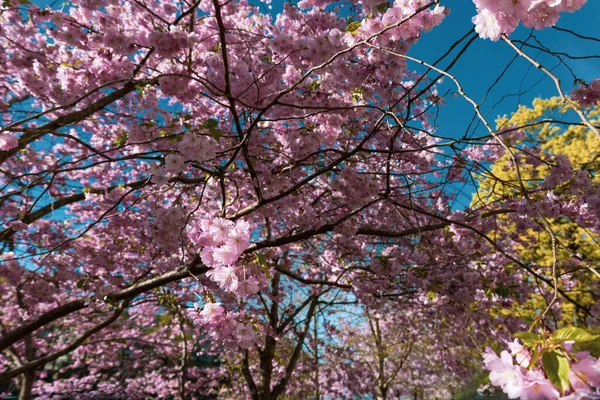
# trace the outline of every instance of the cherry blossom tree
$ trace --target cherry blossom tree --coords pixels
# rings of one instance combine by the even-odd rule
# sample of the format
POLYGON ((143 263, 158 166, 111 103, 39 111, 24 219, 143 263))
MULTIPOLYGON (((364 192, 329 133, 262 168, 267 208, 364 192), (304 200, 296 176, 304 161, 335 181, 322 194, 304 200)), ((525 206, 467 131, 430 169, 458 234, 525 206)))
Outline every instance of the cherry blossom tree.
MULTIPOLYGON (((518 314, 494 313, 491 309, 518 307, 531 295, 545 296, 536 326, 521 336, 528 351, 539 344, 563 364, 568 352, 550 318, 557 307, 567 303, 592 320, 595 311, 571 292, 574 279, 598 275, 597 264, 563 246, 552 220, 563 216, 597 238, 600 214, 596 163, 576 172, 564 158, 547 159, 530 150, 519 126, 494 130, 477 103, 450 72, 449 51, 435 62, 410 55, 421 37, 442 23, 450 11, 442 1, 411 0, 390 2, 301 0, 274 16, 246 0, 218 1, 74 0, 58 8, 7 0, 0 7, 0 115, 0 235, 2 254, 0 269, 0 381, 22 399, 104 395, 152 398, 246 397, 261 400, 319 395, 320 385, 332 395, 407 394, 395 386, 410 381, 413 395, 444 397, 465 373, 461 357, 489 339, 505 340, 528 327, 518 314), (439 90, 444 78, 487 130, 482 137, 444 137, 437 134, 436 112, 449 98, 439 90), (460 208, 455 203, 465 185, 485 181, 509 184, 511 191, 460 208), (525 258, 513 231, 543 235, 553 256, 525 258), (522 168, 540 158, 550 167, 549 179, 526 176, 522 168), (427 351, 444 355, 448 372, 441 375, 438 363, 418 363, 427 351), (499 160, 514 172, 514 180, 504 182, 489 166, 499 160), (349 308, 362 315, 355 326, 347 325, 339 315, 349 308), (565 256, 577 272, 561 273, 565 256), (361 388, 349 384, 352 376, 365 377, 361 388), (349 331, 371 342, 354 343, 349 331), (350 368, 334 368, 354 360, 350 368)), ((451 46, 464 51, 478 38, 497 40, 556 84, 561 103, 593 139, 600 138, 595 114, 588 109, 600 98, 598 81, 580 82, 570 97, 555 74, 507 36, 520 24, 538 29, 554 25, 562 13, 578 11, 585 0, 479 1, 473 9, 475 28, 451 46)), ((542 388, 548 399, 574 392, 548 365, 523 372, 514 368, 509 352, 497 356, 486 350, 484 362, 493 382, 514 396, 542 388)), ((578 356, 569 371, 584 371, 587 375, 574 384, 597 391, 594 356, 578 356)))

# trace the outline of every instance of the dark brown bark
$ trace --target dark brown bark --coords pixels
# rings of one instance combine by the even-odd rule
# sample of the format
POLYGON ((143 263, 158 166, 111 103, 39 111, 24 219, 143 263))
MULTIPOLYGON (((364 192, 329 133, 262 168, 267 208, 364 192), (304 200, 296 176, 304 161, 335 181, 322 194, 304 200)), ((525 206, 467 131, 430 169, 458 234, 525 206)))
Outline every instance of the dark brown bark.
MULTIPOLYGON (((196 258, 189 266, 155 277, 141 283, 133 285, 120 291, 112 293, 104 297, 104 300, 108 302, 116 302, 132 298, 145 292, 153 289, 182 279, 189 276, 190 273, 195 274, 201 274, 207 271, 207 267, 201 264, 199 258, 196 258)), ((4 351, 9 347, 39 329, 48 324, 72 313, 88 307, 89 303, 85 300, 76 300, 44 313, 31 323, 24 325, 4 335, 0 339, 0 351, 4 351)))

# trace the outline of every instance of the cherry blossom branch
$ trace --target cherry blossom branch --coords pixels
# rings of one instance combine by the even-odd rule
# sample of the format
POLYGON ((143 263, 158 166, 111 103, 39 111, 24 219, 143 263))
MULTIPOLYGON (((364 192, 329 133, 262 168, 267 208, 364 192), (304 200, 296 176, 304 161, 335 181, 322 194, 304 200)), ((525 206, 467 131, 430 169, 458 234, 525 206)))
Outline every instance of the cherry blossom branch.
POLYGON ((122 313, 127 308, 129 300, 126 300, 118 306, 111 317, 96 325, 92 328, 87 330, 81 335, 70 345, 57 352, 47 355, 36 360, 27 363, 15 369, 6 372, 0 375, 0 382, 13 378, 30 370, 36 369, 62 356, 71 352, 80 346, 91 336, 116 321, 122 313))
MULTIPOLYGON (((129 80, 124 86, 99 99, 80 110, 59 117, 54 120, 36 128, 30 129, 25 129, 25 134, 20 137, 18 146, 9 150, 0 152, 0 165, 26 146, 28 144, 42 137, 47 133, 55 130, 59 128, 82 120, 132 92, 140 85, 144 86, 155 83, 157 79, 143 79, 145 80, 133 81, 129 80)), ((82 100, 92 94, 91 92, 85 94, 73 102, 61 107, 57 109, 64 109, 74 107, 82 100)), ((24 121, 18 121, 1 129, 0 132, 22 123, 24 121)), ((97 92, 108 84, 94 89, 93 92, 97 92)), ((25 121, 30 119, 40 117, 38 116, 27 118, 25 121)), ((110 82, 111 86, 115 82, 110 82)), ((41 115, 46 115, 46 111, 41 115)))
MULTIPOLYGON (((556 268, 557 264, 557 253, 556 248, 558 241, 552 227, 533 202, 524 184, 520 170, 519 164, 513 151, 498 135, 481 112, 479 104, 467 95, 457 78, 447 72, 416 58, 395 52, 374 44, 367 44, 370 46, 389 54, 415 62, 433 69, 446 76, 454 82, 459 92, 463 98, 472 104, 479 118, 497 142, 505 149, 513 164, 521 192, 527 202, 536 212, 540 218, 545 229, 549 234, 551 238, 552 254, 553 254, 552 277, 554 284, 550 284, 548 280, 538 275, 530 268, 525 266, 527 270, 535 276, 543 280, 553 288, 554 292, 553 298, 542 315, 545 316, 557 299, 559 290, 564 297, 564 291, 560 291, 558 285, 558 280, 556 268)), ((567 103, 572 100, 568 100, 560 87, 560 81, 546 69, 538 63, 540 69, 548 71, 547 73, 555 78, 555 82, 563 98, 567 103)), ((588 126, 593 128, 600 139, 600 133, 588 120, 588 126)), ((510 40, 509 43, 518 51, 520 51, 510 40)), ((519 261, 517 265, 524 266, 524 264, 519 261)), ((531 62, 535 62, 535 60, 528 58, 531 62)), ((493 244, 499 248, 495 241, 493 244)), ((503 253, 506 257, 509 254, 503 253)), ((524 52, 524 57, 528 57, 524 52)), ((579 114, 583 112, 579 109, 579 114)), ((509 256, 515 261, 514 257, 509 256)), ((582 120, 586 117, 583 115, 582 120)))
MULTIPOLYGON (((114 186, 104 189, 91 188, 85 193, 79 193, 64 197, 57 200, 32 212, 30 212, 21 217, 20 221, 29 224, 63 207, 86 199, 86 193, 97 194, 103 194, 107 192, 111 192, 122 187, 127 187, 133 189, 137 189, 153 184, 147 179, 127 184, 114 186)), ((205 179, 191 179, 183 177, 176 177, 172 178, 169 178, 169 182, 180 182, 190 184, 200 184, 205 183, 205 179)), ((0 231, 0 241, 6 241, 16 233, 10 227, 0 231)))
POLYGON ((312 301, 308 310, 304 328, 299 337, 296 345, 285 370, 285 374, 273 389, 272 394, 275 398, 283 394, 294 370, 297 363, 307 334, 309 329, 310 323, 318 302, 318 295, 312 301))
MULTIPOLYGON (((104 302, 115 303, 124 300, 133 298, 153 289, 188 277, 190 272, 194 274, 201 274, 207 272, 208 268, 200 263, 200 259, 196 258, 187 266, 181 268, 133 285, 125 289, 105 295, 103 298, 104 302)), ((20 327, 0 337, 0 351, 3 351, 28 335, 48 324, 72 313, 86 308, 90 306, 93 298, 79 299, 53 309, 41 315, 34 321, 20 327)))
POLYGON ((552 79, 556 87, 562 101, 566 104, 579 116, 582 121, 596 136, 600 141, 600 129, 593 125, 577 103, 569 98, 562 89, 560 80, 557 76, 536 60, 534 59, 513 43, 504 33, 501 38, 518 54, 547 75, 552 79))

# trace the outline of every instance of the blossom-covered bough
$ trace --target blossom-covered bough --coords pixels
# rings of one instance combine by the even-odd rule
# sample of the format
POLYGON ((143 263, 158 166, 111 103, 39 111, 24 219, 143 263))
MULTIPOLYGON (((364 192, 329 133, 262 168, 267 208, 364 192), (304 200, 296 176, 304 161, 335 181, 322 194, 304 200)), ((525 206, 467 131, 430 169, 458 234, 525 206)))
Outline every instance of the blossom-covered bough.
POLYGON ((486 350, 484 359, 492 382, 514 398, 578 398, 598 391, 598 360, 588 353, 576 353, 566 341, 593 342, 595 335, 558 340, 561 306, 570 305, 584 318, 571 324, 593 323, 599 312, 588 299, 598 299, 596 252, 579 254, 557 229, 557 219, 566 218, 593 241, 598 239, 600 209, 597 168, 597 117, 598 81, 583 84, 568 97, 556 75, 507 37, 519 22, 537 28, 554 25, 561 12, 576 12, 586 1, 477 1, 476 30, 453 44, 464 53, 476 37, 501 39, 556 84, 561 101, 578 119, 573 124, 590 133, 592 158, 582 166, 529 148, 520 125, 495 129, 450 69, 457 59, 422 60, 408 54, 421 36, 443 22, 449 11, 441 1, 299 1, 274 16, 245 1, 74 0, 59 9, 8 0, 0 7, 0 222, 2 261, 0 265, 0 382, 2 390, 19 393, 19 398, 58 398, 62 395, 192 399, 207 395, 258 399, 408 395, 421 398, 448 397, 473 370, 473 353, 482 353, 485 340, 505 342, 517 331, 526 346, 512 354, 539 354, 538 359, 516 367, 507 351, 498 356, 486 350), (448 97, 437 89, 443 77, 453 83, 460 101, 466 101, 489 132, 480 137, 439 137, 434 114, 448 97), (477 187, 504 187, 456 208, 460 185, 478 182, 477 187), (521 252, 525 237, 541 236, 552 257, 528 257, 521 252), (544 299, 528 332, 521 312, 501 312, 540 298, 544 299), (490 165, 505 162, 515 179, 500 179, 490 165), (530 175, 530 165, 547 167, 548 175, 530 175), (587 286, 573 289, 583 275, 587 286), (439 363, 420 360, 431 353, 439 363))

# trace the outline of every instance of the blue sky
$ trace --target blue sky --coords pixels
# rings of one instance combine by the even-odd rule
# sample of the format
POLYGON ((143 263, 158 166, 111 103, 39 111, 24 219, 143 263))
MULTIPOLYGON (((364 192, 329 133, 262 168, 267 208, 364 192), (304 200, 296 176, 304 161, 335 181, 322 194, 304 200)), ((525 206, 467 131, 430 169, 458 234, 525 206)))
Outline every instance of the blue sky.
MULTIPOLYGON (((492 122, 497 115, 508 114, 515 110, 518 104, 529 105, 535 97, 550 97, 558 94, 552 80, 525 60, 520 58, 514 62, 482 105, 482 110, 492 122), (505 99, 501 100, 503 95, 519 93, 505 99)), ((515 55, 515 51, 502 41, 494 42, 489 40, 477 39, 469 48, 450 72, 457 77, 464 87, 467 94, 477 101, 482 100, 487 90, 497 78, 515 55)), ((408 54, 432 62, 472 26, 471 18, 475 13, 475 6, 470 0, 441 1, 451 9, 451 13, 442 24, 429 33, 425 34, 408 54)), ((510 38, 514 40, 526 40, 531 33, 545 46, 556 52, 563 52, 575 56, 594 55, 600 57, 600 43, 580 39, 572 35, 549 28, 541 31, 532 30, 521 26, 510 38)), ((439 118, 440 134, 444 136, 461 137, 473 115, 473 108, 467 103, 458 99, 449 99, 446 106, 441 109, 439 118)), ((557 25, 559 27, 573 30, 580 34, 588 36, 600 36, 596 17, 600 15, 600 1, 591 0, 576 14, 563 13, 557 25)), ((565 60, 577 77, 588 81, 600 75, 600 58, 581 60, 565 60)), ((568 94, 573 86, 573 77, 557 58, 542 54, 539 59, 546 68, 552 69, 563 82, 563 88, 568 94)), ((524 48, 528 54, 537 58, 540 52, 530 48, 524 48)), ((447 79, 442 87, 454 90, 454 85, 447 79)), ((529 43, 539 46, 532 37, 529 43)))
MULTIPOLYGON (((547 98, 558 95, 554 82, 545 74, 534 67, 527 61, 520 57, 513 62, 482 104, 481 109, 490 123, 495 127, 494 121, 499 115, 510 114, 516 110, 519 104, 530 105, 535 97, 547 98)), ((477 38, 450 71, 462 84, 467 94, 479 103, 483 99, 489 87, 497 80, 516 53, 508 44, 502 41, 494 42, 477 38)), ((520 26, 509 38, 513 40, 526 40, 536 46, 542 45, 556 52, 566 53, 572 56, 595 56, 599 58, 577 60, 564 59, 577 78, 590 81, 600 75, 600 42, 583 40, 568 33, 549 28, 539 31, 533 30, 520 26)), ((451 9, 451 13, 442 24, 423 36, 408 54, 431 63, 444 53, 449 46, 464 35, 472 25, 471 20, 476 11, 475 5, 469 0, 440 1, 451 9)), ((473 107, 463 99, 449 97, 445 106, 440 108, 437 120, 438 134, 445 137, 460 138, 465 134, 474 116, 473 107)), ((563 13, 558 23, 558 27, 572 30, 583 36, 600 37, 597 18, 600 14, 600 1, 589 0, 583 8, 574 14, 563 13)), ((563 89, 568 95, 573 87, 573 76, 558 58, 544 54, 535 49, 524 48, 525 52, 537 59, 561 79, 563 89)), ((475 120, 469 131, 469 136, 487 135, 485 128, 475 120)), ((456 91, 455 84, 447 78, 440 88, 440 94, 447 90, 456 91)), ((460 200, 467 203, 471 200, 468 195, 460 200)), ((447 65, 453 57, 449 58, 442 66, 447 65)))

